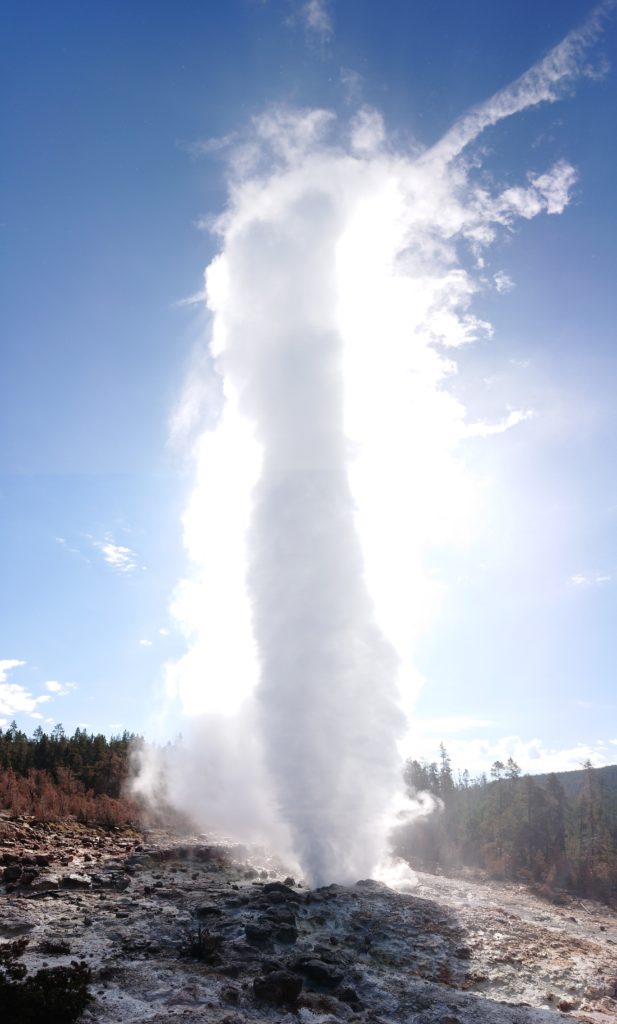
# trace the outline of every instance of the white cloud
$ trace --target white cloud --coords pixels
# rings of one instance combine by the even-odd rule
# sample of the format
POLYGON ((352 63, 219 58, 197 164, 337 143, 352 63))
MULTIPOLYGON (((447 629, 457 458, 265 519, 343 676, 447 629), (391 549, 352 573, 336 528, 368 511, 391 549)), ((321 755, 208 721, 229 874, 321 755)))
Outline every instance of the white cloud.
POLYGON ((612 576, 607 574, 596 573, 594 574, 577 574, 573 575, 569 578, 569 582, 575 586, 580 587, 586 587, 605 584, 612 581, 612 576))
POLYGON ((464 436, 469 437, 480 437, 484 438, 489 436, 502 434, 521 423, 535 417, 533 410, 511 410, 508 415, 496 423, 491 424, 481 421, 466 425, 463 429, 464 436))
POLYGON ((144 647, 151 647, 153 642, 147 639, 139 639, 139 644, 144 647))
POLYGON ((327 129, 332 126, 336 119, 332 112, 324 109, 309 109, 297 110, 282 104, 275 104, 267 109, 265 113, 255 118, 253 123, 261 148, 265 144, 270 148, 275 157, 281 158, 287 163, 297 163, 308 151, 322 140, 327 129))
POLYGON ((219 153, 227 149, 237 141, 237 133, 230 133, 223 136, 201 139, 191 142, 181 144, 181 148, 194 156, 198 156, 209 155, 215 153, 219 153))
POLYGON ((134 572, 138 566, 136 553, 126 546, 116 544, 111 534, 106 534, 103 540, 92 539, 93 546, 100 552, 106 563, 117 571, 122 574, 130 574, 134 572))
POLYGON ((500 293, 504 293, 510 291, 515 287, 514 282, 510 276, 503 271, 498 271, 493 278, 496 290, 500 293))
POLYGON ((571 165, 562 160, 557 162, 549 171, 541 175, 528 175, 529 187, 514 187, 507 189, 498 197, 494 210, 495 219, 501 223, 510 223, 511 215, 531 219, 544 210, 549 214, 561 214, 570 200, 570 194, 577 179, 577 173, 571 165))
POLYGON ((51 699, 49 695, 34 696, 21 685, 7 681, 8 673, 17 668, 23 666, 26 662, 15 659, 0 660, 0 715, 10 718, 18 713, 22 713, 31 715, 39 705, 47 702, 51 699))
POLYGON ((48 691, 56 696, 65 696, 77 688, 75 683, 63 683, 53 680, 51 680, 44 683, 45 687, 48 691))
POLYGON ((299 13, 308 31, 318 37, 321 43, 327 42, 333 36, 333 22, 328 7, 328 0, 308 0, 301 5, 299 13))
POLYGON ((0 660, 0 684, 4 683, 9 672, 15 668, 25 665, 26 663, 23 661, 15 659, 7 659, 3 660, 0 660))
MULTIPOLYGON (((515 735, 489 740, 480 738, 466 739, 451 738, 445 743, 454 771, 468 769, 473 777, 484 772, 489 774, 491 766, 497 759, 505 763, 511 756, 524 773, 534 774, 578 770, 589 758, 595 767, 614 763, 614 753, 604 749, 600 743, 578 743, 566 748, 547 746, 539 737, 527 740, 515 735)), ((436 737, 426 737, 416 749, 411 751, 411 756, 417 759, 437 760, 439 752, 436 737)))
POLYGON ((206 300, 206 294, 203 289, 191 295, 176 301, 173 305, 179 308, 189 307, 203 305, 206 300))
POLYGON ((376 152, 382 145, 385 140, 385 129, 383 117, 380 112, 368 106, 363 106, 353 119, 351 125, 351 144, 353 151, 361 155, 368 155, 376 152))
POLYGON ((518 112, 545 102, 553 102, 561 98, 575 81, 582 76, 590 77, 590 68, 586 60, 587 52, 602 31, 604 19, 613 3, 603 3, 596 7, 581 27, 572 31, 539 62, 534 65, 516 80, 462 117, 431 150, 429 155, 448 160, 455 157, 485 129, 518 112))
POLYGON ((160 630, 159 628, 159 634, 164 637, 166 637, 170 635, 170 631, 169 630, 165 628, 161 628, 160 630))

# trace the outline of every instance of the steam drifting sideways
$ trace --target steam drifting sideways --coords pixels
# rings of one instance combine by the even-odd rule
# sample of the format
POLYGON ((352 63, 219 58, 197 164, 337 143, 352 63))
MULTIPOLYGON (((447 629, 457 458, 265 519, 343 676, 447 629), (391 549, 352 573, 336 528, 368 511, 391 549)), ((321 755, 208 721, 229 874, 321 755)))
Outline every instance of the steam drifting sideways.
MULTIPOLYGON (((520 186, 492 194, 478 183, 477 163, 465 158, 466 149, 485 128, 527 107, 555 100, 584 69, 585 52, 601 27, 598 13, 516 82, 461 119, 432 149, 404 154, 392 150, 379 112, 363 107, 344 130, 329 111, 274 108, 255 120, 247 137, 230 145, 229 207, 216 223, 221 249, 206 271, 206 302, 211 314, 210 356, 195 368, 174 421, 175 437, 191 447, 197 479, 183 522, 191 573, 177 588, 171 610, 188 641, 185 656, 168 668, 167 693, 188 715, 184 743, 162 765, 144 761, 138 787, 154 795, 162 770, 170 800, 208 826, 242 839, 270 842, 314 884, 354 881, 375 873, 387 854, 389 829, 402 807, 401 758, 409 711, 419 680, 412 661, 415 636, 439 601, 439 589, 424 566, 427 546, 464 540, 469 530, 473 494, 457 451, 464 436, 483 432, 465 422, 465 409, 444 387, 456 368, 454 352, 492 329, 470 312, 472 297, 488 280, 484 250, 516 220, 564 210, 577 174, 563 160, 520 186), (201 413, 215 390, 220 408, 217 424, 204 431, 201 413)), ((529 414, 521 409, 486 434, 515 426, 529 414)))

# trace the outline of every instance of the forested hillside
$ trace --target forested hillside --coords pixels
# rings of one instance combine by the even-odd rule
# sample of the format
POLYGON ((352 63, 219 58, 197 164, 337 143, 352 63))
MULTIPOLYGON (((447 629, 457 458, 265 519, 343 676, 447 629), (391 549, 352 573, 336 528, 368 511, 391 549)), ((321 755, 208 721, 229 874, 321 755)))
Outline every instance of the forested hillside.
POLYGON ((81 821, 108 825, 125 824, 136 820, 138 816, 137 806, 123 794, 129 768, 129 752, 138 739, 128 733, 108 739, 102 734, 94 735, 78 728, 72 736, 67 736, 60 724, 48 735, 39 727, 30 739, 14 722, 6 731, 0 730, 0 809, 13 814, 31 814, 42 820, 53 820, 71 815, 81 821))
POLYGON ((472 779, 466 770, 454 777, 447 751, 442 744, 439 763, 429 764, 411 760, 406 763, 405 779, 410 792, 427 791, 439 800, 442 809, 401 832, 398 851, 413 865, 429 870, 455 871, 463 866, 480 867, 496 878, 521 880, 536 883, 547 896, 565 890, 609 900, 617 899, 617 768, 594 769, 588 761, 580 772, 524 777, 514 761, 493 763, 490 778, 472 779))

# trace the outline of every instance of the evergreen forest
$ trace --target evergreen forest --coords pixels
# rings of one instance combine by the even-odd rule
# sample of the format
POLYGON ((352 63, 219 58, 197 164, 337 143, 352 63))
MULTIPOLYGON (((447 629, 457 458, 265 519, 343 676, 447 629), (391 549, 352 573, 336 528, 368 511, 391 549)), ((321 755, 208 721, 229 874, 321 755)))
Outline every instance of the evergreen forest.
POLYGON ((420 871, 455 873, 465 868, 480 868, 495 879, 520 881, 533 885, 541 894, 557 900, 564 891, 611 902, 617 900, 617 767, 594 768, 588 760, 579 771, 538 776, 524 775, 511 757, 507 762, 494 761, 489 776, 472 779, 467 769, 454 776, 447 751, 442 743, 438 762, 430 763, 408 760, 403 774, 410 794, 430 794, 435 811, 399 831, 398 852, 420 871))

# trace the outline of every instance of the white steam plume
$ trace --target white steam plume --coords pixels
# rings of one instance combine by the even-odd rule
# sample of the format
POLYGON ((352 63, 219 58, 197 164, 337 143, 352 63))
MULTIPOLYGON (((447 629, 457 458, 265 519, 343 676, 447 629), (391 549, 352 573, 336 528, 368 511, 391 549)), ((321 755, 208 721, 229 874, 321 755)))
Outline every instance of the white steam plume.
MULTIPOLYGON (((206 825, 225 829, 241 839, 268 839, 296 861, 312 883, 355 880, 371 873, 383 858, 393 813, 400 805, 400 743, 406 735, 406 713, 420 682, 412 660, 415 637, 438 604, 439 589, 424 567, 427 546, 463 540, 470 529, 472 493, 456 448, 466 435, 497 434, 531 415, 514 409, 498 425, 467 426, 464 409, 443 386, 456 367, 450 354, 491 329, 469 311, 477 285, 463 261, 466 250, 474 255, 517 218, 562 212, 576 176, 564 161, 524 185, 493 196, 477 185, 459 154, 485 127, 530 105, 555 98, 562 85, 582 73, 584 50, 597 31, 596 14, 588 26, 571 35, 534 69, 456 124, 432 150, 411 156, 391 152, 379 112, 364 107, 354 119, 345 145, 330 112, 276 107, 254 122, 251 134, 232 155, 229 206, 217 224, 221 251, 206 271, 206 302, 213 317, 210 351, 222 394, 219 423, 193 440, 197 482, 183 521, 191 574, 178 588, 172 610, 188 641, 185 657, 168 668, 169 700, 179 700, 191 723, 182 750, 167 767, 167 795, 206 825)), ((199 385, 192 379, 175 423, 192 424, 199 404, 199 385)), ((154 767, 145 764, 139 786, 151 789, 154 767)))

